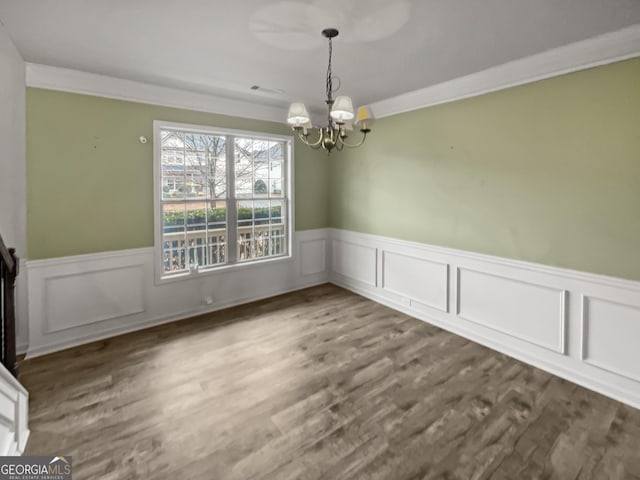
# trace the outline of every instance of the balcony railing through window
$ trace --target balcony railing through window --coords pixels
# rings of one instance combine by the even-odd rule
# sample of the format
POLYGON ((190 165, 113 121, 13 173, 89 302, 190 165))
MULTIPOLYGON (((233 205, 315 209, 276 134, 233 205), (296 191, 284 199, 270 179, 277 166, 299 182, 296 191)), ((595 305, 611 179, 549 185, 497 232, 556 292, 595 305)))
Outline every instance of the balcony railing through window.
MULTIPOLYGON (((206 231, 202 230, 188 231, 185 236, 184 232, 167 233, 163 235, 163 263, 165 272, 193 270, 208 266, 225 264, 227 260, 226 255, 226 229, 221 229, 206 231)), ((238 262, 264 257, 277 256, 286 253, 286 227, 284 223, 279 224, 238 227, 237 242, 238 262)))

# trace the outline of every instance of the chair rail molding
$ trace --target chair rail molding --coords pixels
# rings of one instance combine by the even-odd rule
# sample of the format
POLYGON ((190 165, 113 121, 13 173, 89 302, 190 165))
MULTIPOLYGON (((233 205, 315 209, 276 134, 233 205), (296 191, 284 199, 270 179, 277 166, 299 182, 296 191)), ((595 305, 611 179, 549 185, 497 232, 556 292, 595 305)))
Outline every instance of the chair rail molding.
POLYGON ((330 277, 332 282, 390 307, 486 346, 640 409, 640 351, 636 345, 640 332, 640 282, 632 281, 397 239, 336 229, 331 229, 328 244, 332 250, 328 255, 332 259, 330 277))

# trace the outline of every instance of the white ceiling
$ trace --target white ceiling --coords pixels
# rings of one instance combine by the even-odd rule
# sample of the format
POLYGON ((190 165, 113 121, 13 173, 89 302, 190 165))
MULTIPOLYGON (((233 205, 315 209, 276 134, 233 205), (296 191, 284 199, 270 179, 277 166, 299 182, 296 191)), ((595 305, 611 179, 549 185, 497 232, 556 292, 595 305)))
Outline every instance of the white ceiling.
POLYGON ((0 0, 0 18, 25 61, 111 76, 282 107, 293 100, 303 100, 311 107, 322 109, 327 61, 327 42, 319 33, 325 27, 336 27, 342 33, 334 40, 333 73, 341 79, 340 93, 351 95, 356 104, 370 103, 463 76, 530 55, 640 23, 640 0, 292 0, 286 1, 264 0, 221 1, 215 0, 0 0), (259 85, 264 90, 252 91, 251 85, 259 85))

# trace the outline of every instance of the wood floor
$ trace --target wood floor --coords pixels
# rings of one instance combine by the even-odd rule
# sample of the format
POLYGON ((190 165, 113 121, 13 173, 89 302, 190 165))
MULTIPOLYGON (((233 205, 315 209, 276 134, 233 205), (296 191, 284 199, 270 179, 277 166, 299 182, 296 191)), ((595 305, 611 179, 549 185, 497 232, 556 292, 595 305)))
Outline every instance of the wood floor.
POLYGON ((332 479, 510 479, 640 479, 640 411, 604 397, 332 285, 325 285, 272 299, 131 334, 23 362, 20 379, 30 393, 30 438, 26 455, 73 455, 74 479, 217 479, 332 479))

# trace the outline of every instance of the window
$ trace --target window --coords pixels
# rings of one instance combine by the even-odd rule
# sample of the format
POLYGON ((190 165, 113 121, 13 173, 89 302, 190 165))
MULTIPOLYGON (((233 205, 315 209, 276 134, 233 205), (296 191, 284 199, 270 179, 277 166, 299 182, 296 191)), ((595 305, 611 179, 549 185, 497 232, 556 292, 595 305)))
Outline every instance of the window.
POLYGON ((184 276, 200 272, 277 257, 289 257, 291 229, 291 162, 292 141, 290 137, 169 123, 155 121, 154 126, 154 153, 156 222, 156 266, 159 279, 184 276))

